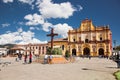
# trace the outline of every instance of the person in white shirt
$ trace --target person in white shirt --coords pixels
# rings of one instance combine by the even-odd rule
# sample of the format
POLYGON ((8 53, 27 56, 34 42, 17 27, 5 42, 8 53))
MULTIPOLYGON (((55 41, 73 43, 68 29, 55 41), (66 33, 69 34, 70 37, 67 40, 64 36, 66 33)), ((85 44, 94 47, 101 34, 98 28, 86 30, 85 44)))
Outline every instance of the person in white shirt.
POLYGON ((44 58, 44 64, 47 64, 48 62, 48 55, 45 55, 44 58))

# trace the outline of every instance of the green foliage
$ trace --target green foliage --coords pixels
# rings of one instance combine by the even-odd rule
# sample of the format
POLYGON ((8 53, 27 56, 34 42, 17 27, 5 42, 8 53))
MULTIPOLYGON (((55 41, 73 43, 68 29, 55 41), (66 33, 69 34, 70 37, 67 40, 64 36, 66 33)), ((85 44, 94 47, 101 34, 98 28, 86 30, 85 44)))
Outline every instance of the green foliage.
POLYGON ((120 45, 116 47, 115 50, 119 50, 120 52, 120 45))
POLYGON ((66 50, 65 55, 65 57, 70 57, 70 54, 68 50, 66 50))
POLYGON ((59 48, 54 48, 53 50, 50 48, 47 49, 47 54, 60 55, 62 55, 62 50, 59 48))
POLYGON ((120 71, 118 71, 114 73, 115 76, 117 80, 120 80, 120 71))
POLYGON ((47 48, 47 50, 46 54, 49 54, 47 55, 51 54, 52 50, 51 48, 47 48))

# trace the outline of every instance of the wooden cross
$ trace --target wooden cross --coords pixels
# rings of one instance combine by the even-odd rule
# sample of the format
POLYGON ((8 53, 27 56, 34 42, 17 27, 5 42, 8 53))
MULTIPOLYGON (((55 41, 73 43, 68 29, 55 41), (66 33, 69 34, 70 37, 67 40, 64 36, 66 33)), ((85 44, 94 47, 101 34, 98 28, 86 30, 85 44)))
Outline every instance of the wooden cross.
POLYGON ((53 28, 51 28, 51 33, 46 36, 50 36, 51 38, 51 49, 53 49, 53 40, 54 36, 58 36, 58 34, 56 32, 55 34, 53 28))

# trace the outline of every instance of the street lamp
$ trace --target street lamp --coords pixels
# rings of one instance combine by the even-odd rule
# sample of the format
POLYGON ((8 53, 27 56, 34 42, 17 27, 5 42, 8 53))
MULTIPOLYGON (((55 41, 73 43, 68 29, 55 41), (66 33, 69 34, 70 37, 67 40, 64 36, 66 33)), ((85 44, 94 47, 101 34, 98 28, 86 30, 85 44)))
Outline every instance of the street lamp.
POLYGON ((116 50, 116 40, 113 41, 114 45, 114 50, 116 50))

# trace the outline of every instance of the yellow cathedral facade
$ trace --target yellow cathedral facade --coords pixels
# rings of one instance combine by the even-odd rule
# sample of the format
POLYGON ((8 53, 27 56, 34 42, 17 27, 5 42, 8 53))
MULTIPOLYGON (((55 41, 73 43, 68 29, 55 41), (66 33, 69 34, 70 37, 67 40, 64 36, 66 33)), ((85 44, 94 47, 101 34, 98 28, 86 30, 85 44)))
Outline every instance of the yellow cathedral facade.
MULTIPOLYGON (((54 47, 54 48, 58 47, 62 49, 63 56, 64 55, 65 55, 66 50, 68 50, 69 51, 71 55, 79 56, 81 55, 85 56, 83 55, 98 56, 110 56, 112 53, 112 33, 109 27, 110 26, 94 26, 92 22, 92 20, 86 19, 82 21, 78 29, 69 30, 68 33, 68 37, 63 39, 64 38, 60 39, 56 39, 53 41, 54 47)), ((50 42, 49 41, 48 46, 50 46, 50 42)))

